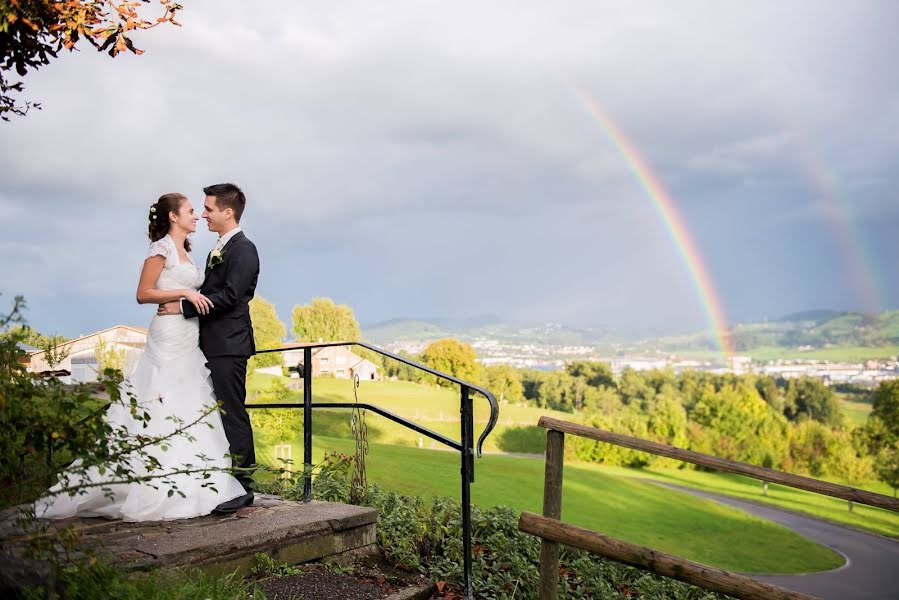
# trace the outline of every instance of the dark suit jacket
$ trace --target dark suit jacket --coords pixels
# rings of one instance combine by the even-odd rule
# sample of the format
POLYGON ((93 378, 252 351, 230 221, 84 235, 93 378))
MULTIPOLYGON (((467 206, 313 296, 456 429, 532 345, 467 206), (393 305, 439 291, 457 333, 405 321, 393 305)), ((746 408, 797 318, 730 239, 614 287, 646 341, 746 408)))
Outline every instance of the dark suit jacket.
POLYGON ((206 357, 229 356, 252 356, 255 352, 252 326, 250 318, 249 303, 253 297, 259 275, 259 257, 255 246, 241 231, 234 235, 225 246, 222 255, 222 262, 210 268, 207 256, 205 276, 200 292, 211 300, 214 306, 208 315, 199 315, 191 302, 182 301, 182 310, 185 318, 199 317, 200 331, 200 346, 206 357))

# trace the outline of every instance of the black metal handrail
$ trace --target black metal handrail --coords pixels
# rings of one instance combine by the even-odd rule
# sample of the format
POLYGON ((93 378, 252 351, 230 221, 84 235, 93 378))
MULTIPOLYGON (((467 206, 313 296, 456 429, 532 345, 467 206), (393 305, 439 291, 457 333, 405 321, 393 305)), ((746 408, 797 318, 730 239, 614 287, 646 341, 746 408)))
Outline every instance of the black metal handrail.
POLYGON ((414 361, 402 356, 363 342, 356 341, 354 342, 326 342, 293 344, 276 349, 258 350, 256 354, 270 353, 309 348, 317 348, 343 346, 358 346, 382 355, 459 385, 481 394, 489 401, 491 410, 488 422, 478 439, 477 448, 477 456, 482 457, 483 442, 497 424, 499 408, 494 396, 486 389, 414 361))
POLYGON ((471 507, 470 484, 474 482, 474 439, 472 391, 483 395, 490 405, 490 417, 477 442, 477 457, 482 455, 483 442, 497 424, 499 408, 495 397, 486 389, 401 356, 363 342, 320 342, 294 344, 275 349, 259 350, 257 354, 303 349, 303 362, 295 370, 302 368, 303 384, 303 404, 285 403, 246 404, 247 409, 262 409, 303 408, 304 450, 304 501, 308 502, 312 500, 310 471, 312 467, 312 408, 365 408, 460 452, 461 456, 461 488, 464 584, 467 599, 473 598, 471 575, 472 568, 471 555, 471 507), (460 385, 461 440, 458 442, 384 409, 367 403, 316 403, 312 401, 312 349, 336 346, 358 346, 456 384, 460 385))

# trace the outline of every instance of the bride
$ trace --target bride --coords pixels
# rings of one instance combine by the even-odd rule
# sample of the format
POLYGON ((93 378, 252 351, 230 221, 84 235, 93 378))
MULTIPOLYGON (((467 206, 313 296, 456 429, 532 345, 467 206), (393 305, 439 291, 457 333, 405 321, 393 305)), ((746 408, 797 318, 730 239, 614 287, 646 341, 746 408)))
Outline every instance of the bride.
MULTIPOLYGON (((113 403, 105 417, 112 429, 125 428, 130 436, 139 435, 157 438, 171 434, 180 426, 194 424, 187 429, 189 436, 177 435, 150 449, 148 453, 160 464, 148 474, 145 464, 131 466, 136 476, 170 473, 179 470, 205 470, 207 477, 202 473, 180 474, 146 482, 113 484, 83 488, 80 494, 70 495, 62 488, 104 482, 115 478, 108 469, 104 477, 96 467, 64 479, 50 490, 50 495, 36 502, 35 511, 38 517, 55 519, 80 516, 142 521, 192 518, 210 513, 217 505, 245 494, 243 486, 225 470, 231 467, 229 447, 219 412, 213 409, 215 399, 204 355, 199 347, 198 320, 158 314, 151 322, 143 355, 123 385, 122 397, 132 393, 139 405, 150 417, 148 422, 134 418, 127 402, 113 403), (174 486, 179 493, 169 493, 174 486)), ((141 272, 137 293, 138 303, 161 304, 183 298, 193 304, 199 314, 207 314, 212 307, 211 301, 197 291, 204 280, 203 272, 191 261, 188 236, 195 231, 198 218, 187 196, 176 193, 162 195, 150 208, 149 221, 150 246, 141 272)))

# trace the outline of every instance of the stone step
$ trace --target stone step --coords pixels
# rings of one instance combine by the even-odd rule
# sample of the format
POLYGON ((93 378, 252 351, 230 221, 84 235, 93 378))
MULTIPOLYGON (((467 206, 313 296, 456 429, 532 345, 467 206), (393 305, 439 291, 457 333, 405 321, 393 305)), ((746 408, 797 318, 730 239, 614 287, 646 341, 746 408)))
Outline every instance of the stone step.
MULTIPOLYGON (((79 518, 56 522, 58 527, 73 523, 81 534, 81 547, 91 549, 108 561, 126 570, 133 571, 190 566, 216 573, 222 572, 248 574, 256 563, 253 555, 258 552, 269 554, 277 564, 295 564, 324 559, 347 561, 377 553, 376 536, 377 510, 358 506, 315 501, 307 503, 284 500, 275 496, 258 494, 253 505, 227 516, 211 515, 192 519, 139 523, 79 518)), ((3 543, 5 563, 11 567, 9 559, 28 570, 6 541, 14 538, 14 530, 6 523, 0 530, 0 539, 3 543)))

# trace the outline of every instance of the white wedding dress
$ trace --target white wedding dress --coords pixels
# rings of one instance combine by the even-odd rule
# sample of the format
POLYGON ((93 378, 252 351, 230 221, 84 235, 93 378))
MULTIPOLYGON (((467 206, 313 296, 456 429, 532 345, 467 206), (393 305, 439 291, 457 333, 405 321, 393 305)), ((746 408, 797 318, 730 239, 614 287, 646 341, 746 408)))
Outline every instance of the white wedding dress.
MULTIPOLYGON (((114 429, 125 426, 129 433, 158 437, 172 432, 179 426, 171 417, 183 424, 192 423, 215 402, 205 357, 199 347, 198 320, 174 316, 154 316, 149 329, 145 351, 123 385, 123 404, 112 404, 105 418, 114 429), (128 391, 150 415, 148 426, 132 418, 128 406, 128 391)), ((181 474, 170 478, 185 497, 177 493, 169 495, 170 486, 159 480, 152 481, 158 490, 146 483, 118 484, 107 486, 112 493, 108 497, 100 487, 87 488, 87 494, 71 496, 65 493, 40 499, 34 504, 37 517, 57 519, 75 516, 112 518, 128 521, 152 521, 190 518, 208 514, 219 504, 245 494, 242 485, 230 474, 217 470, 205 481, 200 474, 181 474), (202 485, 209 482, 216 492, 202 485)), ((187 430, 194 440, 179 435, 166 442, 167 449, 154 446, 148 451, 162 466, 153 473, 164 473, 185 468, 221 469, 230 467, 229 448, 219 412, 214 411, 187 430)), ((157 289, 199 289, 205 275, 191 262, 181 263, 173 241, 168 235, 150 245, 147 257, 162 255, 167 261, 156 285, 157 289)), ((108 469, 104 477, 93 467, 84 478, 91 482, 111 481, 112 477, 108 469)), ((146 474, 143 460, 131 462, 136 474, 146 474)), ((51 491, 62 489, 58 483, 51 491)), ((71 477, 69 486, 78 482, 71 477)))

